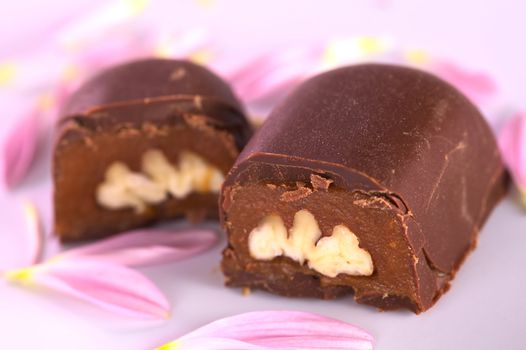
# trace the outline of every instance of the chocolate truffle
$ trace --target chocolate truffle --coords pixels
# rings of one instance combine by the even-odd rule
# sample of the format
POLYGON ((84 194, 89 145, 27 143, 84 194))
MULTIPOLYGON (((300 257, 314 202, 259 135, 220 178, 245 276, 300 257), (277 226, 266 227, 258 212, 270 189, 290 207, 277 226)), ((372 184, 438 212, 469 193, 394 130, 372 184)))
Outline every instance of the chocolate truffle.
POLYGON ((65 105, 58 127, 53 166, 55 231, 63 241, 97 238, 162 220, 185 216, 193 220, 217 216, 217 198, 223 179, 252 133, 240 104, 227 84, 207 69, 186 61, 159 59, 147 59, 115 66, 100 73, 80 87, 65 105))
POLYGON ((507 177, 492 132, 475 106, 453 87, 432 75, 413 69, 387 65, 368 64, 341 68, 317 76, 305 82, 278 106, 246 147, 227 176, 220 199, 221 221, 228 234, 228 245, 223 254, 222 266, 227 285, 262 289, 285 296, 331 298, 353 293, 357 302, 371 305, 383 310, 406 308, 418 313, 430 308, 445 291, 468 252, 475 247, 478 233, 489 214, 507 189, 507 177))

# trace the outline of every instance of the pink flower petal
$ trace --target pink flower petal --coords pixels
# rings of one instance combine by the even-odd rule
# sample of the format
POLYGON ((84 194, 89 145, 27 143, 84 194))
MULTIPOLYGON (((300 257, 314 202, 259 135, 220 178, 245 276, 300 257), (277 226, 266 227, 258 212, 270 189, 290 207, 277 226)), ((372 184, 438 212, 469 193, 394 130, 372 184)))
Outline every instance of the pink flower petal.
POLYGON ((194 55, 210 50, 213 44, 209 34, 205 28, 199 27, 175 33, 165 32, 157 33, 157 38, 151 41, 156 42, 153 46, 154 55, 162 57, 182 58, 191 59, 196 57, 194 55))
POLYGON ((345 349, 372 349, 374 340, 369 333, 351 324, 322 316, 303 312, 291 311, 264 311, 260 312, 252 312, 226 318, 213 322, 186 335, 160 349, 194 349, 196 344, 201 344, 202 348, 211 349, 221 349, 213 346, 221 340, 225 342, 234 341, 235 349, 268 349, 281 350, 322 349, 330 350, 345 349))
POLYGON ((170 306, 166 298, 148 278, 134 270, 104 261, 84 259, 59 260, 36 266, 11 272, 6 275, 9 280, 30 285, 40 286, 56 290, 68 295, 85 301, 102 308, 125 316, 147 318, 167 318, 170 306))
POLYGON ((177 261, 187 258, 207 250, 216 244, 218 240, 218 236, 213 230, 201 229, 190 229, 178 231, 154 228, 132 231, 125 233, 100 241, 77 248, 69 250, 59 255, 57 259, 73 259, 81 257, 90 257, 104 260, 119 264, 130 266, 145 266, 177 261))
POLYGON ((26 266, 33 265, 39 263, 42 259, 43 255, 44 243, 44 231, 42 222, 39 211, 34 203, 28 201, 23 205, 27 228, 27 246, 29 251, 26 266))
POLYGON ((26 175, 32 163, 37 146, 39 136, 38 117, 36 112, 34 110, 18 121, 8 136, 4 145, 4 180, 5 184, 8 188, 12 188, 18 184, 26 175))
POLYGON ((58 41, 63 47, 76 48, 88 45, 94 46, 108 38, 109 34, 116 31, 121 28, 128 29, 123 33, 128 33, 132 27, 130 21, 137 17, 144 10, 148 3, 146 0, 138 0, 136 1, 107 1, 87 11, 81 17, 75 18, 61 28, 58 37, 58 41))
POLYGON ((436 74, 456 87, 464 93, 477 104, 483 104, 496 95, 497 87, 495 82, 489 75, 482 73, 468 71, 451 62, 443 61, 437 61, 432 64, 430 68, 436 74))
POLYGON ((227 75, 228 80, 232 83, 236 91, 243 100, 250 102, 261 99, 292 87, 308 75, 313 73, 320 66, 323 49, 321 46, 317 45, 312 47, 291 49, 283 51, 273 52, 259 57, 249 62, 237 70, 227 75))
POLYGON ((520 112, 508 120, 501 129, 498 136, 498 141, 503 158, 517 186, 526 199, 526 114, 520 112))
MULTIPOLYGON (((179 341, 179 340, 169 343, 157 348, 156 350, 183 350, 187 349, 220 350, 267 350, 267 348, 262 346, 250 344, 246 342, 230 339, 214 337, 202 337, 198 338, 185 339, 184 341, 179 341)), ((282 349, 281 347, 276 349, 282 349)))

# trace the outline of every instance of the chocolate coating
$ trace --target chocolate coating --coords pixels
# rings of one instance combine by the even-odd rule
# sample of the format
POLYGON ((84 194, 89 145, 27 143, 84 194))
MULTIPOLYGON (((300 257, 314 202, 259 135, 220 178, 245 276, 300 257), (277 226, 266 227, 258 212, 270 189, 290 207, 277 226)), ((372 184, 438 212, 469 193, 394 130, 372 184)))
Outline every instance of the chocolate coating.
POLYGON ((172 164, 176 164, 181 151, 190 151, 200 156, 226 174, 251 134, 251 128, 245 116, 241 105, 227 84, 214 74, 205 68, 186 61, 162 59, 147 59, 122 64, 103 71, 82 85, 71 97, 64 106, 58 128, 54 157, 53 175, 55 186, 54 198, 55 208, 55 232, 65 241, 99 237, 166 219, 171 219, 184 215, 195 220, 207 217, 217 217, 217 193, 192 193, 181 199, 170 198, 161 204, 149 206, 144 213, 136 213, 131 209, 110 210, 99 205, 95 197, 96 188, 103 181, 107 168, 116 161, 123 162, 133 171, 140 171, 142 155, 148 150, 160 149, 172 164))
POLYGON ((224 252, 223 267, 229 285, 260 288, 286 295, 330 298, 353 292, 357 301, 373 305, 382 309, 409 308, 418 313, 427 309, 448 289, 449 283, 469 251, 475 246, 478 233, 486 218, 507 189, 507 177, 492 132, 474 105, 453 87, 428 73, 408 68, 386 65, 368 64, 341 68, 317 76, 305 82, 276 108, 242 153, 227 177, 220 200, 222 221, 229 234, 229 245, 224 252), (265 215, 280 214, 290 229, 293 212, 307 208, 314 213, 325 236, 334 225, 345 224, 357 235, 361 246, 369 251, 375 263, 373 276, 338 276, 330 279, 287 258, 280 257, 270 261, 258 261, 252 258, 246 248, 247 235, 265 215), (297 191, 307 187, 311 194, 281 204, 282 192, 297 191), (333 181, 326 191, 320 191, 310 175, 316 175, 333 181), (242 206, 251 210, 248 214, 242 214, 242 206))

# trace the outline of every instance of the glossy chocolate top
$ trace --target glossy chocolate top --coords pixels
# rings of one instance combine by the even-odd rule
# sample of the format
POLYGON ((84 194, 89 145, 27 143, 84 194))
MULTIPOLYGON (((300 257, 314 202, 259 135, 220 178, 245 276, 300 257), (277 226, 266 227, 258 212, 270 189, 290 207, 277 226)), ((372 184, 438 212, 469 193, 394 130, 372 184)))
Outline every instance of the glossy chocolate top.
POLYGON ((90 79, 79 88, 66 103, 62 114, 68 116, 88 113, 92 110, 101 106, 160 98, 175 98, 199 96, 218 100, 240 111, 244 111, 230 88, 223 80, 206 68, 185 60, 157 59, 143 59, 112 67, 101 72, 90 79))
POLYGON ((205 118, 207 123, 219 129, 228 130, 234 137, 240 150, 248 140, 252 132, 241 105, 228 85, 220 78, 206 68, 187 61, 164 59, 145 59, 122 64, 107 69, 96 75, 86 82, 72 95, 64 106, 58 134, 60 138, 66 137, 71 138, 83 137, 85 131, 125 123, 139 126, 145 123, 166 123, 186 115, 199 115, 205 118))
POLYGON ((424 242, 426 255, 434 269, 447 273, 455 269, 472 241, 472 234, 477 231, 496 200, 493 189, 503 177, 504 170, 493 134, 476 107, 451 85, 425 72, 403 67, 375 64, 366 64, 340 68, 317 76, 305 82, 273 110, 267 121, 248 144, 238 159, 227 179, 226 186, 246 182, 271 181, 309 181, 310 173, 320 173, 334 180, 336 186, 353 190, 376 191, 385 194, 399 206, 413 215, 424 233, 424 237, 409 237, 413 241, 424 242))

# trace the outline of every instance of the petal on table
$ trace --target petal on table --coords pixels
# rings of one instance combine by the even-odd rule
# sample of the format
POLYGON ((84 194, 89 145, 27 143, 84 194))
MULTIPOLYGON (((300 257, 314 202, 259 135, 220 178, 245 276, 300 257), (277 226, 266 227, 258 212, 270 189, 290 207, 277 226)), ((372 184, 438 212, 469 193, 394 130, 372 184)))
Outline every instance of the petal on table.
POLYGON ((171 346, 177 345, 179 349, 192 349, 190 345, 201 341, 205 343, 209 341, 220 339, 225 341, 230 340, 239 342, 239 349, 281 349, 285 350, 314 349, 373 349, 373 337, 365 331, 351 324, 311 313, 292 311, 263 311, 261 312, 251 312, 218 320, 196 330, 174 341, 171 346))
POLYGON ((149 0, 114 0, 112 1, 107 1, 96 7, 62 27, 58 36, 58 41, 60 45, 68 48, 81 49, 86 46, 86 43, 96 45, 93 41, 103 38, 107 39, 108 33, 120 28, 124 25, 129 23, 147 8, 149 0))
POLYGON ((469 71, 453 63, 445 61, 436 61, 431 64, 430 69, 436 74, 456 87, 470 98, 477 104, 484 104, 497 94, 497 86, 494 80, 487 74, 480 72, 475 72, 469 71))
POLYGON ((323 48, 318 46, 313 46, 306 48, 298 48, 274 52, 258 57, 244 65, 239 69, 227 75, 227 77, 244 101, 256 101, 275 94, 288 88, 292 87, 305 77, 314 72, 320 65, 323 48))
POLYGON ((8 188, 12 188, 22 181, 26 175, 33 161, 38 142, 39 134, 39 129, 37 113, 34 111, 22 117, 15 125, 8 135, 4 145, 4 175, 4 183, 8 188))
POLYGON ((187 349, 189 350, 193 349, 220 350, 267 350, 267 348, 241 341, 226 338, 208 337, 201 337, 199 338, 193 338, 182 340, 177 340, 166 344, 156 349, 157 350, 183 350, 187 349))
POLYGON ((93 243, 69 250, 59 255, 53 259, 68 260, 81 257, 94 257, 118 264, 130 266, 144 266, 172 262, 187 258, 208 250, 218 242, 218 236, 215 231, 207 229, 198 229, 172 230, 152 228, 131 231, 93 243))
POLYGON ((168 318, 170 306, 166 298, 149 279, 137 271, 119 265, 97 260, 77 259, 75 260, 59 260, 36 266, 9 272, 4 275, 8 280, 30 286, 38 286, 54 290, 90 303, 106 310, 130 317, 151 318, 168 318))

